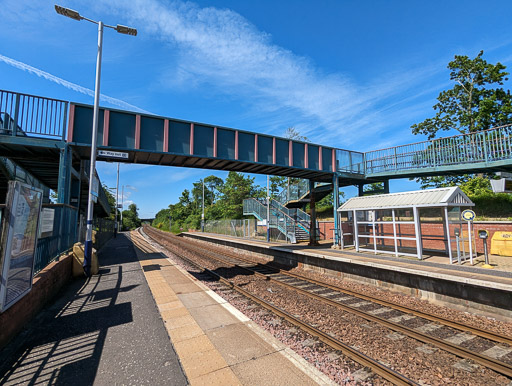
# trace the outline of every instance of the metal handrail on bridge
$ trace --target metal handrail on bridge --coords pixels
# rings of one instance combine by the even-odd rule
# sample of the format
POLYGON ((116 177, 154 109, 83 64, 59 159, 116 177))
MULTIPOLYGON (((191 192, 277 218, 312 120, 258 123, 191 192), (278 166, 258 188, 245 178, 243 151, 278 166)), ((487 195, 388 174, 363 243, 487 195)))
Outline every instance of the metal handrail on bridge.
POLYGON ((427 168, 433 168, 437 169, 441 167, 462 164, 486 163, 501 160, 512 159, 512 125, 506 125, 483 131, 430 140, 367 152, 365 154, 365 172, 366 176, 373 174, 427 168))
POLYGON ((15 136, 24 136, 29 135, 34 137, 47 138, 56 138, 61 140, 65 140, 67 122, 68 102, 61 100, 8 91, 4 90, 0 90, 0 131, 15 136))

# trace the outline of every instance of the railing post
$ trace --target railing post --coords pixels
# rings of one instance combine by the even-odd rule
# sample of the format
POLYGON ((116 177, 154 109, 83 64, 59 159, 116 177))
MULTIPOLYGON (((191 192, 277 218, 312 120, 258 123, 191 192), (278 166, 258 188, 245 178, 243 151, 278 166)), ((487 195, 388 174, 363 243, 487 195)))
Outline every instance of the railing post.
POLYGON ((435 168, 436 164, 436 152, 435 145, 436 141, 432 141, 433 158, 433 165, 435 168))
POLYGON ((483 139, 484 153, 485 161, 487 164, 488 160, 488 156, 487 145, 486 138, 486 134, 484 131, 483 135, 483 139))
POLYGON ((20 95, 18 94, 16 94, 14 112, 13 122, 14 124, 12 130, 12 136, 16 136, 17 134, 17 130, 19 113, 20 95))
POLYGON ((65 141, 66 137, 66 130, 67 120, 68 106, 68 102, 64 102, 64 113, 62 127, 62 141, 65 141))

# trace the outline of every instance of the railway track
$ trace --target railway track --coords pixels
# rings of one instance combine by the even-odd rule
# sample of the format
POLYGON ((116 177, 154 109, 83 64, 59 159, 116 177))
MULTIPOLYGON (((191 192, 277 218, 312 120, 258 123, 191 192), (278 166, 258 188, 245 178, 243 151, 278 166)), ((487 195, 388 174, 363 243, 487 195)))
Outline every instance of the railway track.
POLYGON ((216 261, 220 264, 233 266, 295 291, 301 294, 360 317, 422 342, 436 347, 462 358, 469 359, 479 364, 506 376, 512 379, 512 368, 511 364, 503 362, 498 359, 469 349, 455 343, 461 340, 461 335, 456 339, 442 339, 431 336, 430 332, 442 325, 450 328, 460 330, 462 335, 467 333, 512 347, 512 339, 492 332, 424 313, 404 306, 374 298, 302 276, 285 271, 267 264, 263 265, 235 254, 213 248, 209 245, 208 249, 185 241, 180 238, 150 228, 146 231, 154 237, 168 240, 191 252, 205 256, 216 261), (379 316, 393 310, 427 320, 426 328, 412 328, 400 324, 401 316, 390 319, 379 316), (376 305, 380 308, 364 311, 360 308, 372 304, 376 305), (355 298, 358 303, 353 303, 355 298))
MULTIPOLYGON (((377 375, 397 385, 417 385, 417 383, 351 347, 320 330, 314 326, 279 308, 237 285, 230 280, 188 258, 179 252, 173 251, 179 258, 184 260, 190 265, 195 267, 202 272, 208 273, 222 283, 228 286, 237 292, 248 298, 260 306, 268 310, 274 314, 284 319, 293 325, 305 331, 330 347, 334 350, 339 350, 349 358, 363 366, 369 368, 377 375)), ((154 237, 147 235, 158 243, 160 242, 154 237)))

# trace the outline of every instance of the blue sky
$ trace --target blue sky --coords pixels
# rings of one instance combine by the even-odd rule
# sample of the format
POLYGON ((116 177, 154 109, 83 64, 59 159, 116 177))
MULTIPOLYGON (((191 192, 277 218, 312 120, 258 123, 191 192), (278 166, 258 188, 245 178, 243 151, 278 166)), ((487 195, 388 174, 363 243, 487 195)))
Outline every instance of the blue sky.
MULTIPOLYGON (((130 109, 264 133, 283 135, 287 127, 293 127, 314 142, 347 149, 363 151, 424 140, 410 133, 410 126, 433 115, 432 107, 439 92, 451 86, 446 65, 456 54, 474 57, 483 48, 485 60, 512 68, 512 33, 510 29, 511 1, 417 1, 293 0, 225 1, 101 0, 91 2, 62 0, 58 4, 77 10, 84 16, 110 24, 122 24, 137 27, 139 36, 131 37, 105 29, 101 89, 103 106, 130 109)), ((85 21, 78 22, 55 14, 53 1, 3 0, 0 10, 0 88, 92 104, 95 73, 97 27, 85 21)), ((203 177, 213 174, 223 177, 227 174, 204 170, 138 165, 121 165, 121 185, 125 185, 125 202, 138 204, 141 217, 149 217, 176 201, 182 190, 203 177)), ((115 186, 116 164, 98 163, 99 175, 108 186, 115 186)), ((392 192, 418 188, 414 182, 391 181, 392 192)), ((257 177, 257 183, 265 185, 265 177, 257 177)), ((356 189, 348 187, 347 194, 352 196, 356 189)))

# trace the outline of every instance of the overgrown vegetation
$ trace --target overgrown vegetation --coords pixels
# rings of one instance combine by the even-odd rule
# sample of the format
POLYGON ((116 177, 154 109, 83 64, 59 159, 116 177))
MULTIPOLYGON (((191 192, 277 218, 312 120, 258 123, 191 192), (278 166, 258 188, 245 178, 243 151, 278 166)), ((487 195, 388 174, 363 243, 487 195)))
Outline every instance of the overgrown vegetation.
POLYGON ((489 179, 478 175, 477 177, 471 178, 459 185, 459 186, 475 204, 474 210, 479 220, 494 219, 512 220, 512 195, 505 193, 493 193, 489 179))
MULTIPOLYGON (((243 199, 252 197, 259 198, 265 197, 266 193, 265 189, 259 186, 254 184, 254 177, 250 177, 236 172, 230 172, 225 181, 218 177, 212 175, 204 178, 204 202, 205 218, 209 220, 225 219, 241 219, 243 216, 243 199)), ((185 189, 179 199, 178 203, 169 205, 169 207, 159 211, 156 215, 152 225, 160 229, 177 233, 183 230, 194 229, 199 229, 201 224, 203 185, 202 179, 194 183, 191 191, 185 189)))

